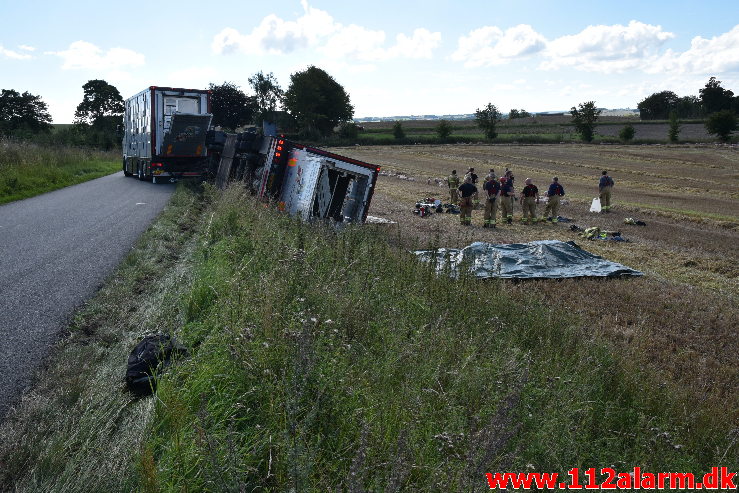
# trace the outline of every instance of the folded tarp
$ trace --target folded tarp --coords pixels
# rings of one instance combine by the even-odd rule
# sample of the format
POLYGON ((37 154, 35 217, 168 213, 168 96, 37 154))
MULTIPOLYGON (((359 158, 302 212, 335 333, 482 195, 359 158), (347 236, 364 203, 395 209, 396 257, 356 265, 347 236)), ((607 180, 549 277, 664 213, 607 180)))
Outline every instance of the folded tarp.
POLYGON ((462 249, 419 250, 414 252, 420 260, 428 262, 435 260, 438 272, 447 272, 454 277, 458 274, 460 267, 469 269, 475 276, 482 278, 505 278, 522 279, 641 276, 640 272, 590 253, 582 249, 573 242, 564 242, 552 240, 545 240, 521 244, 492 244, 481 242, 476 242, 462 249))

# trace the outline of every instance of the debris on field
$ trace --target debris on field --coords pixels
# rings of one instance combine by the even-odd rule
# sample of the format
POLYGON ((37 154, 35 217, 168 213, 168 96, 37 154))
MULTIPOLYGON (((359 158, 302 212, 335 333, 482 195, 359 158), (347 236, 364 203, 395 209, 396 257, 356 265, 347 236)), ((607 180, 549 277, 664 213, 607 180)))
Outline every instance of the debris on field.
POLYGON ((380 217, 374 216, 369 216, 369 214, 366 218, 365 223, 368 224, 397 224, 397 222, 392 220, 380 217))
POLYGON ((476 242, 462 249, 419 250, 414 252, 419 260, 427 262, 435 261, 437 273, 446 273, 454 277, 458 276, 460 268, 464 268, 479 278, 544 279, 587 277, 605 277, 642 276, 642 273, 618 263, 612 262, 583 250, 573 242, 564 242, 553 240, 545 240, 519 244, 495 244, 476 242))
POLYGON ((646 226, 645 222, 640 220, 636 220, 633 218, 628 217, 624 219, 624 223, 630 225, 646 226))
POLYGON ((621 232, 615 231, 602 230, 598 227, 591 227, 589 228, 585 228, 580 234, 580 236, 586 239, 591 240, 595 240, 618 241, 624 242, 629 241, 621 236, 621 232))

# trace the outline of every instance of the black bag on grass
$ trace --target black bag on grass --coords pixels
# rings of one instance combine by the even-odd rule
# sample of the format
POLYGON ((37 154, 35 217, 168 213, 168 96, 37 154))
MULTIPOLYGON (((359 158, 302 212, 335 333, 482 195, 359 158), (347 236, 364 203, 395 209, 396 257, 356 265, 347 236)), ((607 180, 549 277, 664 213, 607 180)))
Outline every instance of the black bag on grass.
POLYGON ((156 389, 156 378, 162 370, 170 364, 173 357, 180 355, 187 356, 187 350, 165 334, 157 334, 145 337, 132 351, 128 359, 126 375, 126 383, 130 391, 136 395, 141 396, 151 395, 156 389))

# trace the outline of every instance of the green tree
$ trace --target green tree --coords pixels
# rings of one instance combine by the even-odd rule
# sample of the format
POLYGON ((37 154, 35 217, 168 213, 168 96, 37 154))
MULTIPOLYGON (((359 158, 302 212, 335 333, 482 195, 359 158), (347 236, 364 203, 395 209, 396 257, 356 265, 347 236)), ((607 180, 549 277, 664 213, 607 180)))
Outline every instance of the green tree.
POLYGON ((89 146, 109 150, 120 145, 121 136, 120 129, 125 106, 124 102, 117 88, 103 80, 96 79, 89 81, 82 86, 84 95, 81 103, 76 108, 74 120, 74 126, 71 132, 72 141, 76 144, 89 146))
POLYGON ((680 132, 680 123, 678 117, 678 111, 673 110, 669 116, 669 123, 668 138, 670 142, 674 143, 678 141, 678 137, 680 132))
POLYGON ((730 139, 730 134, 737 129, 737 117, 731 110, 723 110, 714 113, 709 116, 705 124, 705 127, 709 134, 717 135, 722 141, 726 142, 730 139))
POLYGON ((82 86, 84 94, 82 102, 77 107, 75 112, 74 123, 91 125, 100 128, 109 128, 112 124, 113 128, 121 123, 124 112, 124 102, 117 88, 103 80, 96 79, 89 81, 82 86))
POLYGON ((626 124, 619 133, 619 136, 622 141, 627 142, 631 141, 635 135, 635 128, 630 124, 626 124))
POLYGON ((677 114, 678 118, 683 118, 687 119, 694 118, 699 118, 701 115, 701 103, 699 98, 695 96, 685 96, 680 98, 677 104, 677 114))
POLYGON ((257 110, 257 114, 255 121, 260 124, 263 120, 273 121, 275 117, 275 113, 284 96, 284 92, 280 87, 273 73, 265 74, 260 71, 248 79, 250 85, 255 94, 257 110))
POLYGON ((443 140, 448 138, 451 134, 453 130, 452 125, 446 120, 442 119, 436 126, 435 129, 438 137, 443 140))
POLYGON ((717 81, 715 77, 711 77, 704 87, 699 91, 703 112, 708 115, 723 110, 727 110, 731 108, 733 98, 734 94, 731 90, 727 90, 721 87, 721 81, 717 81))
POLYGON ((484 132, 486 139, 491 140, 495 139, 497 136, 496 126, 501 117, 501 115, 495 105, 489 103, 482 109, 476 109, 475 118, 477 125, 484 132))
POLYGON ((640 111, 640 117, 642 120, 667 119, 670 112, 677 108, 680 99, 673 91, 662 91, 652 94, 637 104, 637 106, 640 111))
POLYGON ((237 85, 229 82, 218 85, 212 83, 208 86, 211 93, 211 111, 213 115, 212 123, 233 131, 238 127, 252 123, 254 117, 257 111, 257 103, 256 98, 247 96, 237 85))
POLYGON ((7 136, 11 135, 26 136, 42 133, 48 133, 52 127, 47 105, 41 98, 26 91, 22 93, 12 90, 2 89, 0 93, 0 135, 7 136))
POLYGON ((317 134, 324 136, 331 134, 338 123, 352 120, 354 109, 344 88, 325 71, 314 66, 310 66, 306 70, 292 74, 290 85, 284 96, 283 106, 295 117, 302 132, 306 135, 317 134))
POLYGON ((406 135, 404 130, 400 121, 395 121, 393 125, 393 130, 392 128, 394 138, 398 140, 404 139, 406 135))
POLYGON ((572 122, 577 132, 580 133, 582 140, 586 142, 592 142, 595 132, 596 123, 602 110, 596 108, 594 100, 593 101, 578 104, 578 108, 572 107, 570 112, 572 116, 572 122))
POLYGON ((520 118, 520 115, 519 110, 515 109, 511 109, 509 112, 509 119, 513 119, 520 118))

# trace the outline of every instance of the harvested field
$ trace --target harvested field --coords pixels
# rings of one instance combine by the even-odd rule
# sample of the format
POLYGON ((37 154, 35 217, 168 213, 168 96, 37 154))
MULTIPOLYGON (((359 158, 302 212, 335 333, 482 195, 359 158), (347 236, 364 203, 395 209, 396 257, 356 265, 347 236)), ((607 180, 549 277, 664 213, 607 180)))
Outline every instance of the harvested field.
MULTIPOLYGON (((739 309, 739 265, 737 259, 739 236, 739 150, 720 146, 610 146, 566 145, 497 146, 451 145, 447 146, 395 146, 340 148, 333 151, 383 166, 369 214, 398 221, 391 236, 406 247, 462 247, 474 241, 509 243, 546 239, 573 240, 591 252, 643 271, 646 276, 637 279, 506 282, 506 288, 519 294, 523 303, 545 303, 579 315, 584 337, 608 338, 629 364, 653 367, 661 384, 676 385, 691 399, 705 401, 716 419, 739 419, 739 356, 737 352, 739 309), (525 225, 517 222, 490 230, 482 228, 482 210, 474 211, 472 228, 460 227, 457 215, 439 213, 423 219, 411 213, 416 200, 427 196, 449 200, 444 178, 453 168, 462 173, 472 165, 481 178, 493 167, 500 176, 506 167, 513 169, 518 190, 529 176, 544 194, 553 174, 559 176, 569 202, 561 207, 560 214, 574 221, 570 223, 525 225), (590 202, 597 194, 597 181, 603 168, 608 170, 615 181, 613 213, 599 216, 588 212, 590 202), (621 232, 630 242, 586 241, 569 229, 573 223, 583 227, 596 226, 621 232), (647 227, 624 225, 626 216, 646 221, 647 227)), ((516 220, 522 210, 516 205, 516 220)))

